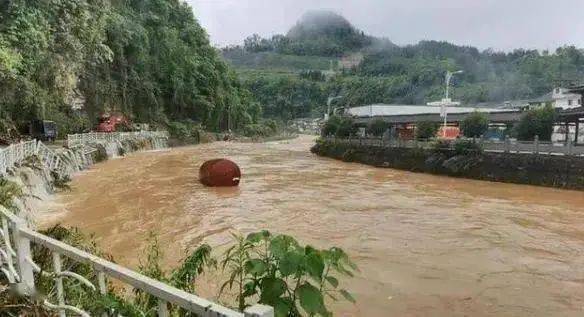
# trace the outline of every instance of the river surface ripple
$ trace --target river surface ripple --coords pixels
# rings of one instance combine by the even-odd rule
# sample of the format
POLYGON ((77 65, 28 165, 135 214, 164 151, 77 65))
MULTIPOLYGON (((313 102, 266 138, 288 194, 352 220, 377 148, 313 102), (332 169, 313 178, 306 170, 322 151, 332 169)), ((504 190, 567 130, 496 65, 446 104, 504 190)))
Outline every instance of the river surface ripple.
MULTIPOLYGON (((261 144, 217 143, 173 149, 168 151, 139 153, 100 164, 74 178, 71 192, 61 194, 57 199, 63 212, 46 219, 44 225, 60 222, 94 234, 102 248, 113 255, 118 262, 136 268, 149 232, 158 233, 168 265, 174 265, 189 251, 204 242, 220 248, 230 241, 230 232, 246 233, 263 229, 294 235, 302 242, 322 247, 338 246, 344 248, 358 264, 360 271, 354 278, 344 280, 345 284, 356 296, 358 304, 341 303, 331 304, 338 316, 584 316, 584 193, 580 192, 451 178, 378 168, 317 157, 308 151, 315 139, 302 136, 295 140, 261 144), (243 172, 242 184, 236 189, 204 188, 198 181, 198 168, 206 160, 219 157, 230 158, 239 164, 243 172)), ((216 292, 217 283, 208 278, 199 287, 202 295, 211 296, 216 292)))

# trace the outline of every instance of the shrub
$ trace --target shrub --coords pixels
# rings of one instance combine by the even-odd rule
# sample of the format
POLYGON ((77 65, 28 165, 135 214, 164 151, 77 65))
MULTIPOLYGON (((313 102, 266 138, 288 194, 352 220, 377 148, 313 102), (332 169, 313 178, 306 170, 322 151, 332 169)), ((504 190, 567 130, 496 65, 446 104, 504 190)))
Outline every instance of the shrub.
POLYGON ((555 109, 549 105, 541 108, 531 110, 524 114, 514 129, 518 139, 524 141, 529 141, 534 140, 535 136, 538 136, 540 140, 550 141, 553 131, 553 126, 556 120, 557 115, 555 109))
POLYGON ((353 119, 348 117, 342 117, 336 132, 336 136, 339 137, 343 138, 348 137, 355 134, 357 130, 357 128, 354 123, 353 119))
POLYGON ((16 183, 8 180, 4 178, 0 178, 0 206, 3 206, 8 209, 14 209, 15 207, 13 200, 15 198, 20 198, 24 196, 24 193, 21 187, 16 183))
POLYGON ((332 115, 334 116, 330 116, 323 126, 321 134, 324 136, 332 136, 336 135, 338 128, 340 125, 342 120, 340 116, 332 115))
POLYGON ((437 132, 439 128, 439 124, 437 123, 427 121, 424 121, 416 123, 416 126, 415 135, 418 140, 426 139, 430 139, 435 137, 437 132))
POLYGON ((457 155, 461 155, 476 154, 482 152, 483 149, 481 145, 478 143, 468 139, 459 139, 454 142, 454 150, 457 155))
POLYGON ((381 119, 376 119, 370 123, 367 128, 367 133, 376 136, 382 136, 389 127, 388 123, 387 123, 381 119))
POLYGON ((446 151, 450 150, 450 148, 452 141, 443 139, 438 139, 433 143, 432 148, 436 151, 446 151))
POLYGON ((264 137, 269 136, 273 134, 273 130, 269 127, 265 125, 261 124, 249 124, 244 126, 243 131, 244 136, 249 137, 264 137))
POLYGON ((461 128, 465 137, 470 137, 470 138, 483 136, 487 132, 489 125, 488 114, 476 111, 466 117, 461 123, 461 128))
POLYGON ((171 138, 175 138, 179 140, 185 140, 191 137, 191 132, 189 128, 186 124, 179 122, 170 122, 168 125, 168 131, 171 138))
POLYGON ((268 230, 249 234, 246 238, 239 236, 235 236, 236 244, 228 249, 222 262, 223 269, 228 271, 230 278, 222 286, 221 290, 236 288, 238 307, 242 312, 249 304, 248 299, 258 299, 259 303, 274 307, 276 316, 300 316, 304 314, 311 316, 317 315, 326 316, 331 315, 326 306, 324 300, 325 295, 335 299, 337 294, 352 302, 355 301, 351 294, 345 290, 339 288, 339 281, 336 276, 351 276, 356 267, 343 250, 335 247, 325 250, 319 250, 309 246, 302 246, 292 237, 285 235, 272 235, 268 230))

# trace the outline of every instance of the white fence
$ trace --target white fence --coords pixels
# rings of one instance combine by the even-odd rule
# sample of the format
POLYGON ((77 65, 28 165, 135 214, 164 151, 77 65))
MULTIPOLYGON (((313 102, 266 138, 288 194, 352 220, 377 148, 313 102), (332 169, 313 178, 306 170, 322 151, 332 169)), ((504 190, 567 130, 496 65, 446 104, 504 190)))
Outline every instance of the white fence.
MULTIPOLYGON (((484 151, 493 152, 516 153, 531 153, 536 154, 559 155, 584 156, 584 145, 580 144, 576 145, 570 142, 567 144, 547 142, 536 140, 529 142, 507 139, 503 141, 482 140, 478 139, 474 141, 479 143, 484 151)), ((391 148, 392 147, 419 148, 435 148, 436 144, 436 140, 407 140, 392 138, 376 138, 372 137, 364 138, 346 138, 326 137, 325 140, 332 142, 349 144, 391 148)), ((450 142, 447 146, 452 149, 454 148, 454 142, 450 142)))
POLYGON ((60 175, 71 174, 71 164, 64 164, 67 159, 67 155, 60 155, 47 147, 40 141, 33 140, 31 141, 23 142, 12 144, 7 147, 0 150, 0 175, 6 174, 9 169, 22 164, 29 158, 36 155, 40 160, 49 170, 57 172, 60 175))
POLYGON ((209 317, 274 317, 274 311, 272 307, 261 305, 256 305, 249 308, 243 313, 235 311, 145 276, 126 268, 103 259, 41 234, 29 228, 25 222, 0 205, 0 217, 2 221, 2 226, 0 230, 0 274, 4 275, 11 287, 23 296, 29 296, 35 293, 35 273, 39 274, 44 273, 54 279, 56 287, 56 304, 45 299, 44 306, 58 312, 60 316, 66 316, 67 312, 82 316, 91 316, 79 307, 67 305, 64 288, 64 279, 71 279, 75 280, 85 287, 97 291, 103 294, 107 293, 106 278, 113 278, 153 296, 158 298, 158 316, 165 317, 169 315, 168 305, 175 305, 200 316, 209 317), (74 272, 62 271, 62 256, 78 262, 91 265, 98 272, 96 281, 90 281, 74 272), (31 243, 44 247, 52 253, 53 272, 44 272, 32 261, 31 243))
POLYGON ((138 132, 113 132, 109 133, 101 132, 94 132, 81 134, 67 135, 67 146, 72 147, 80 145, 95 143, 118 142, 130 139, 145 139, 149 138, 158 139, 168 139, 168 131, 142 131, 138 132))

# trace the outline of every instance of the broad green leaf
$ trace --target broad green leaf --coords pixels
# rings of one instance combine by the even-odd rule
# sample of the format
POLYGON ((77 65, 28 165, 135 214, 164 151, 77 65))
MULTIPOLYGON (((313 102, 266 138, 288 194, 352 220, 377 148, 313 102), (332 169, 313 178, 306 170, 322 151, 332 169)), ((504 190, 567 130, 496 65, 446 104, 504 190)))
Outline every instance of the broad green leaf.
POLYGON ((304 258, 304 255, 298 252, 294 251, 289 251, 284 255, 280 261, 279 266, 280 273, 284 276, 289 276, 294 274, 298 272, 299 268, 300 268, 304 258))
POLYGON ((314 278, 320 281, 322 279, 322 275, 324 270, 324 262, 320 254, 316 253, 311 253, 305 256, 305 267, 308 273, 314 278))
POLYGON ((283 235, 278 235, 271 240, 270 246, 270 250, 273 255, 277 258, 281 258, 289 251, 292 246, 296 247, 298 245, 297 241, 293 238, 289 236, 283 235))
POLYGON ((286 297, 284 298, 276 298, 273 303, 273 305, 275 313, 275 317, 285 317, 289 316, 289 313, 292 307, 292 299, 286 297))
POLYGON ((265 238, 268 238, 270 235, 269 231, 263 230, 259 232, 250 233, 246 238, 247 241, 254 243, 256 243, 260 241, 265 238))
POLYGON ((354 297, 347 291, 343 289, 341 291, 340 289, 340 294, 348 301, 352 303, 356 303, 356 301, 354 297))
POLYGON ((327 276, 326 279, 329 283, 331 285, 335 288, 338 287, 339 284, 338 279, 334 278, 336 277, 331 276, 327 276))
POLYGON ((253 295, 257 293, 256 289, 255 284, 254 282, 249 282, 244 285, 244 290, 243 295, 244 297, 248 297, 253 295))
POLYGON ((267 267, 266 263, 263 261, 259 259, 254 259, 247 261, 245 264, 245 271, 250 274, 256 275, 260 275, 264 273, 266 271, 267 267))
POLYGON ((317 288, 312 285, 308 283, 303 283, 297 290, 297 296, 299 299, 301 307, 309 314, 321 313, 326 311, 322 294, 317 288))
POLYGON ((277 278, 264 278, 261 282, 261 295, 260 302, 267 304, 273 304, 277 298, 278 298, 287 290, 287 285, 285 281, 281 279, 277 278))

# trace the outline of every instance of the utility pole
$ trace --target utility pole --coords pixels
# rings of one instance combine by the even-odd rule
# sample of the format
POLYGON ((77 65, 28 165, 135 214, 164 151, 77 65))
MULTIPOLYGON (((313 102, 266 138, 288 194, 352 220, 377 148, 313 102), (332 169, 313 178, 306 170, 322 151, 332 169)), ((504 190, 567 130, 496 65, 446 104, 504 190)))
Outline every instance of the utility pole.
POLYGON ((444 119, 443 126, 443 136, 445 139, 447 135, 446 132, 447 124, 448 106, 455 106, 460 105, 460 102, 453 102, 450 98, 450 84, 451 80, 454 75, 463 73, 463 70, 453 72, 449 71, 446 72, 445 81, 445 97, 441 101, 428 103, 428 105, 433 106, 440 106, 440 116, 444 119))

